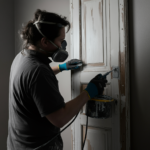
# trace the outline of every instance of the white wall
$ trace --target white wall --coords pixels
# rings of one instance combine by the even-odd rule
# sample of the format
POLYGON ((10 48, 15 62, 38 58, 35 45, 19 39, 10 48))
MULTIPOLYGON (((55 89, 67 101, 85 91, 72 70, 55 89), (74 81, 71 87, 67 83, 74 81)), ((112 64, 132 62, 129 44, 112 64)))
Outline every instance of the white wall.
POLYGON ((130 64, 131 90, 131 150, 149 150, 150 148, 149 144, 150 138, 150 0, 129 0, 129 17, 130 21, 129 23, 130 33, 129 31, 130 39, 130 64))
MULTIPOLYGON (((21 50, 22 46, 22 42, 19 36, 18 32, 21 27, 23 23, 27 23, 29 20, 33 19, 36 9, 38 9, 45 10, 50 12, 54 12, 67 17, 68 21, 69 19, 69 0, 15 0, 14 11, 15 9, 15 50, 16 54, 21 50)), ((64 98, 66 103, 69 100, 71 100, 71 86, 70 75, 70 71, 66 71, 57 75, 57 78, 59 82, 59 87, 60 91, 64 98)), ((69 126, 62 134, 62 136, 64 143, 64 150, 71 150, 71 130, 69 126)), ((66 39, 68 46, 67 45, 67 50, 69 53, 70 41, 69 31, 66 35, 66 39)), ((51 66, 59 65, 58 64, 58 63, 52 63, 51 66)), ((70 59, 68 57, 68 59, 66 61, 70 59)))
POLYGON ((0 3, 0 19, 1 17, 0 24, 0 150, 6 150, 6 143, 8 123, 8 92, 9 78, 10 66, 15 55, 14 46, 14 30, 13 5, 13 1, 11 0, 1 0, 0 3))
MULTIPOLYGON (((150 99, 149 95, 150 91, 150 71, 149 67, 150 61, 150 16, 149 18, 150 10, 149 8, 150 4, 150 0, 129 0, 129 26, 130 30, 129 34, 130 46, 130 60, 131 94, 131 150, 149 150, 150 128, 150 99)), ((69 16, 69 0, 31 0, 33 1, 25 0, 15 0, 15 10, 12 0, 0 0, 0 16, 1 20, 0 27, 0 34, 1 32, 0 41, 1 46, 0 53, 0 150, 6 150, 7 127, 8 119, 8 92, 9 74, 10 68, 12 61, 16 54, 20 49, 21 45, 21 41, 19 41, 19 37, 17 34, 17 30, 20 29, 22 23, 27 21, 33 17, 33 14, 36 8, 39 8, 47 10, 51 10, 55 12, 61 13, 62 15, 69 16), (14 21, 14 9, 15 11, 15 24, 14 21), (14 39, 15 41, 16 44, 14 44, 14 39)), ((67 101, 71 98, 70 93, 70 72, 65 72, 61 75, 57 76, 60 83, 60 90, 67 101), (66 82, 65 78, 68 78, 68 81, 66 82)), ((71 150, 71 138, 70 127, 62 134, 65 145, 64 150, 71 150)), ((69 37, 66 37, 67 42, 69 43, 69 37)))

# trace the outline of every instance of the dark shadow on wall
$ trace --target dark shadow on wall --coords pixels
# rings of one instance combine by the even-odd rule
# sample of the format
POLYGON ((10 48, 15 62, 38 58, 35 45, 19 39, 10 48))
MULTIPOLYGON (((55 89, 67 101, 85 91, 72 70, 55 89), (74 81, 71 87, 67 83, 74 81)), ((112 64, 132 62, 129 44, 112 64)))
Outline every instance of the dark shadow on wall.
POLYGON ((147 82, 149 83, 150 79, 146 78, 145 78, 144 74, 150 75, 150 72, 148 67, 148 63, 150 64, 149 54, 149 49, 148 51, 149 43, 144 42, 150 37, 146 33, 145 37, 144 35, 146 29, 148 33, 150 31, 150 27, 146 24, 150 21, 146 18, 149 17, 150 11, 150 9, 148 12, 148 8, 147 4, 150 4, 149 0, 142 0, 144 1, 136 0, 128 0, 129 6, 129 10, 128 14, 129 20, 129 41, 130 73, 130 120, 131 126, 130 131, 131 129, 131 150, 149 150, 150 148, 149 144, 150 136, 150 106, 148 106, 150 103, 150 96, 149 98, 150 89, 147 82), (145 65, 146 69, 143 69, 145 65), (149 12, 149 14, 146 13, 149 12), (145 38, 144 40, 143 37, 145 38))
MULTIPOLYGON (((133 31, 134 32, 133 28, 134 24, 133 19, 133 2, 132 0, 128 0, 128 17, 129 21, 128 19, 129 23, 128 21, 129 29, 129 54, 130 64, 129 62, 130 66, 130 139, 131 149, 133 150, 134 145, 133 144, 133 137, 134 139, 133 132, 133 120, 132 122, 133 114, 132 116, 133 112, 132 108, 133 106, 133 100, 135 97, 133 96, 134 90, 133 92, 133 88, 136 88, 135 84, 136 84, 135 80, 136 74, 135 76, 134 60, 135 60, 134 55, 134 42, 133 37, 134 39, 133 35, 134 35, 133 31)), ((135 90, 136 92, 136 89, 135 90)))
POLYGON ((9 80, 10 70, 11 64, 15 56, 14 43, 14 1, 10 0, 1 0, 0 3, 0 16, 1 20, 0 27, 0 150, 6 150, 6 143, 8 132, 8 104, 9 92, 8 94, 9 86, 9 80))

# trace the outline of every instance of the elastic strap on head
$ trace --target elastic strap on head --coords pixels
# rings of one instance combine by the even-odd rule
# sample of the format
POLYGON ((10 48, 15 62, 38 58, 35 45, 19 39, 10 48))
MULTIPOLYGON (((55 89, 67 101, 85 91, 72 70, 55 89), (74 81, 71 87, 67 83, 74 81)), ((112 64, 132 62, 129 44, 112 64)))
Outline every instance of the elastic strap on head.
POLYGON ((50 22, 42 21, 37 21, 33 24, 41 23, 48 24, 55 24, 60 27, 64 27, 65 26, 59 23, 50 22))
MULTIPOLYGON (((39 32, 40 32, 43 37, 46 37, 40 30, 37 24, 38 22, 37 20, 34 24, 39 32)), ((58 48, 58 46, 56 46, 53 42, 49 40, 54 46, 58 48)))
MULTIPOLYGON (((33 23, 36 27, 37 29, 43 37, 46 37, 40 30, 37 24, 39 23, 50 24, 58 24, 56 25, 60 27, 64 27, 62 24, 58 23, 50 22, 42 21, 37 21, 33 23)), ((53 45, 54 45, 54 44, 53 43, 53 45)), ((56 45, 55 44, 55 46, 56 46, 56 45)))
POLYGON ((36 27, 40 34, 44 37, 46 37, 40 30, 37 24, 39 22, 37 21, 34 23, 33 23, 36 27))
POLYGON ((56 47, 58 48, 58 46, 56 46, 53 42, 49 40, 51 43, 52 44, 56 47))

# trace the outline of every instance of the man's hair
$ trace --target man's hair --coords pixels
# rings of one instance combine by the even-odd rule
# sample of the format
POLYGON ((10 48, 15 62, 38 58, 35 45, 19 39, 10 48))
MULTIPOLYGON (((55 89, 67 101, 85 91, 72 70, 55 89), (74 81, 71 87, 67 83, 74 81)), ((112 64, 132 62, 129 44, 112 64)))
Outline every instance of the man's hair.
MULTIPOLYGON (((28 48, 28 46, 32 45, 36 45, 38 41, 40 41, 43 37, 34 24, 34 22, 38 21, 42 21, 58 23, 64 26, 68 26, 68 28, 67 33, 70 29, 70 22, 66 20, 66 17, 62 17, 62 16, 55 13, 49 12, 48 12, 44 10, 37 9, 34 15, 34 19, 29 21, 20 31, 19 33, 21 37, 24 41, 23 45, 23 49, 28 48)), ((52 41, 60 35, 60 31, 61 27, 60 27, 55 24, 51 24, 39 23, 37 24, 40 30, 48 39, 52 41)))

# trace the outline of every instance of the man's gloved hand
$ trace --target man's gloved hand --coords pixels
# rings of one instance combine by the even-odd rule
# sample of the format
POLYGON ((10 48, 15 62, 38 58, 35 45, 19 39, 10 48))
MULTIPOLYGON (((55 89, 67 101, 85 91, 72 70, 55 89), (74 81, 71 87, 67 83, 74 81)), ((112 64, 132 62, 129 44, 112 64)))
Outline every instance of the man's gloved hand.
POLYGON ((82 61, 77 59, 71 59, 71 60, 63 64, 59 64, 59 66, 58 66, 60 71, 68 70, 72 70, 80 68, 78 67, 82 65, 82 61))
POLYGON ((97 75, 90 81, 85 89, 86 92, 87 90, 90 99, 98 95, 102 95, 103 91, 104 91, 104 87, 105 87, 107 82, 106 78, 102 78, 104 77, 100 74, 97 75))

